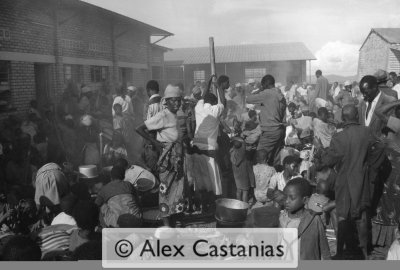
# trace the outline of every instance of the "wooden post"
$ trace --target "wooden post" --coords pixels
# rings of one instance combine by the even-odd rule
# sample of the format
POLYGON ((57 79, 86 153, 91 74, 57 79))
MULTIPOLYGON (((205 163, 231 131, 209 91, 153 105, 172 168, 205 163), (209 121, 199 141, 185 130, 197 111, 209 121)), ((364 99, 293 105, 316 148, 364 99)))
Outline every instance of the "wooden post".
MULTIPOLYGON (((213 37, 210 37, 209 40, 210 54, 211 72, 211 76, 213 75, 217 76, 216 72, 215 61, 215 56, 214 41, 213 37)), ((217 88, 216 90, 214 86, 212 86, 212 90, 213 94, 217 95, 217 88)), ((216 82, 216 78, 214 78, 213 80, 214 84, 216 82)))

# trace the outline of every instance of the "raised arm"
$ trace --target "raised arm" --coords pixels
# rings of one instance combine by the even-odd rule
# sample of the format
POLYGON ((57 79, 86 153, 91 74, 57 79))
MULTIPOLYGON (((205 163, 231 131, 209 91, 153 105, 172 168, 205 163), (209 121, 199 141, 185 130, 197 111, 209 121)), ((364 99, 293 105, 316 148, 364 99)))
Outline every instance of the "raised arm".
POLYGON ((210 92, 211 87, 213 83, 214 78, 216 78, 216 75, 212 75, 208 83, 207 87, 202 95, 202 99, 204 99, 205 95, 210 92))

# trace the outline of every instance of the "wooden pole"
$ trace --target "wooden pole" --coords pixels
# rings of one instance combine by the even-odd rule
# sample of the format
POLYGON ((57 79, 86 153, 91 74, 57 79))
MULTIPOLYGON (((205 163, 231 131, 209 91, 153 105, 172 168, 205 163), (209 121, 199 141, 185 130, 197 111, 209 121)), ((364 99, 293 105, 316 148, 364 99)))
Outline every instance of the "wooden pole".
MULTIPOLYGON (((216 72, 215 61, 215 56, 214 41, 213 37, 210 37, 209 40, 210 54, 211 72, 211 76, 213 75, 217 76, 216 72)), ((212 91, 216 96, 217 94, 217 88, 216 90, 213 83, 212 91)), ((216 82, 216 78, 215 79, 214 77, 213 82, 216 82)))

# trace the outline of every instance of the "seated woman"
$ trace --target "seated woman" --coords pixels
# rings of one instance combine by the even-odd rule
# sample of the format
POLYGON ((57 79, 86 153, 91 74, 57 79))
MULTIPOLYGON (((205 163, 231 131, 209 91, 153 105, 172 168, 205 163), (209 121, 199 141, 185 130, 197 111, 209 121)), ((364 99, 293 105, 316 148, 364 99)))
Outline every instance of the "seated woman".
POLYGON ((95 202, 100 208, 101 206, 100 213, 101 213, 100 217, 101 225, 107 227, 118 227, 117 221, 119 216, 123 214, 132 214, 138 218, 142 218, 142 212, 139 206, 138 201, 133 185, 127 181, 123 181, 125 177, 125 168, 117 166, 114 166, 111 171, 111 182, 104 186, 99 192, 95 202))

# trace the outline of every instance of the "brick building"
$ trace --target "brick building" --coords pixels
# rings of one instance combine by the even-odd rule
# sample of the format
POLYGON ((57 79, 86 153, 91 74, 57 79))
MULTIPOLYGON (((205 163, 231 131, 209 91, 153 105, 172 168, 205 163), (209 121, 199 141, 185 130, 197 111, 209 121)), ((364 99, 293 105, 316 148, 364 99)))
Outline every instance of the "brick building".
MULTIPOLYGON (((273 75, 277 81, 285 84, 290 81, 301 82, 306 80, 306 61, 315 60, 315 57, 303 43, 278 43, 274 44, 258 44, 244 45, 222 46, 215 46, 216 71, 217 75, 227 74, 231 79, 231 83, 242 82, 246 82, 250 79, 254 79, 259 82, 264 75, 269 74, 273 75)), ((210 53, 208 47, 198 47, 196 48, 179 48, 165 53, 165 75, 168 80, 172 82, 180 82, 184 83, 186 89, 191 86, 197 81, 207 81, 211 74, 210 53)))
POLYGON ((373 74, 378 69, 382 69, 389 72, 393 71, 399 74, 400 70, 400 28, 372 28, 360 49, 359 55, 358 74, 359 79, 368 74, 373 74))
POLYGON ((166 31, 96 6, 77 0, 1 0, 0 5, 0 119, 12 113, 22 114, 26 112, 30 100, 36 99, 40 105, 57 102, 68 82, 89 85, 95 90, 106 84, 111 90, 122 84, 132 84, 138 86, 144 86, 145 82, 152 77, 153 71, 157 73, 155 77, 159 79, 163 78, 163 53, 168 49, 151 43, 151 36, 167 37, 173 35, 166 31))

